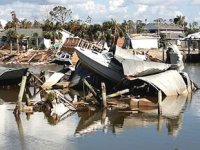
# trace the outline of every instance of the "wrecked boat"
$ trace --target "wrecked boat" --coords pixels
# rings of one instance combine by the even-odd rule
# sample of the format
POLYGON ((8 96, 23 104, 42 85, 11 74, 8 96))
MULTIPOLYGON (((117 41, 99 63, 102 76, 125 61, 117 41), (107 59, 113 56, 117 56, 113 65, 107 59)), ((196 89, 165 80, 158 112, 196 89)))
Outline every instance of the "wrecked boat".
MULTIPOLYGON (((125 88, 129 87, 131 93, 141 93, 141 95, 155 93, 156 96, 159 90, 166 96, 177 95, 183 94, 187 92, 191 92, 193 88, 189 76, 183 72, 180 74, 184 67, 181 59, 182 57, 178 52, 178 46, 173 45, 169 48, 170 52, 168 53, 169 61, 168 63, 164 63, 151 61, 146 59, 144 55, 134 55, 131 51, 119 48, 119 47, 112 48, 108 51, 104 50, 98 51, 80 47, 75 47, 80 60, 80 64, 76 65, 83 68, 87 68, 91 72, 93 72, 100 76, 105 78, 114 83, 119 87, 125 88)), ((75 70, 74 78, 72 78, 72 85, 75 85, 82 77, 86 77, 87 74, 84 75, 80 74, 77 75, 75 70)), ((79 73, 82 71, 78 71, 79 73)))
POLYGON ((79 47, 75 47, 76 51, 82 65, 87 68, 98 74, 99 74, 104 77, 112 81, 117 82, 121 80, 123 76, 123 72, 122 68, 118 62, 116 61, 112 61, 113 56, 111 52, 103 53, 103 52, 101 53, 97 51, 84 48, 79 47))
POLYGON ((165 71, 171 67, 171 65, 169 64, 154 62, 148 61, 144 61, 146 56, 142 55, 135 55, 131 54, 128 50, 121 49, 120 47, 116 46, 116 48, 110 50, 105 52, 100 52, 93 50, 88 49, 79 47, 75 47, 76 49, 77 55, 78 55, 81 62, 85 67, 102 76, 114 82, 120 82, 124 76, 132 75, 133 76, 143 76, 158 73, 165 71))
POLYGON ((12 68, 0 67, 0 84, 1 86, 6 85, 16 85, 20 83, 22 78, 22 76, 24 76, 27 72, 28 68, 12 68))

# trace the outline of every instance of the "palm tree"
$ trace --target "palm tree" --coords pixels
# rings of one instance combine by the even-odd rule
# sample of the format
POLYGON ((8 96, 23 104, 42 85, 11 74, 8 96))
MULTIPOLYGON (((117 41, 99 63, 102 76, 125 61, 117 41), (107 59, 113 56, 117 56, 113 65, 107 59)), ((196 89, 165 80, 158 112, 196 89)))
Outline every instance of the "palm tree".
POLYGON ((122 26, 120 25, 122 24, 117 23, 117 21, 113 19, 111 19, 111 21, 104 22, 103 25, 104 32, 108 35, 106 36, 110 36, 107 34, 110 34, 111 32, 112 38, 112 43, 110 44, 114 45, 116 44, 118 37, 119 37, 123 36, 125 32, 122 26))
POLYGON ((5 26, 4 29, 15 28, 15 23, 11 21, 8 21, 5 26))
POLYGON ((112 44, 112 40, 111 42, 112 38, 111 40, 112 35, 111 37, 112 32, 111 27, 112 25, 110 21, 106 21, 102 23, 102 28, 101 26, 102 30, 102 35, 101 39, 105 40, 109 46, 112 44))
POLYGON ((180 16, 176 16, 174 19, 174 23, 184 28, 186 27, 187 23, 185 20, 185 16, 184 16, 178 15, 180 16))
POLYGON ((0 29, 3 29, 3 27, 0 20, 0 29))
POLYGON ((19 43, 20 35, 18 34, 16 34, 16 38, 17 48, 17 54, 19 54, 19 43))
MULTIPOLYGON (((144 24, 141 20, 137 20, 136 23, 136 27, 137 33, 141 33, 144 32, 145 22, 144 24)), ((159 26, 158 24, 161 22, 158 20, 160 22, 156 25, 159 26)))
POLYGON ((32 26, 32 22, 27 20, 28 19, 25 19, 21 21, 20 24, 20 28, 31 28, 32 26))
POLYGON ((33 28, 40 28, 41 27, 41 23, 36 20, 35 20, 33 24, 32 25, 33 28))
POLYGON ((33 33, 33 36, 32 36, 36 41, 36 49, 38 49, 39 45, 39 39, 38 41, 39 36, 37 32, 33 33))
POLYGON ((23 42, 23 40, 25 36, 26 35, 22 34, 19 36, 19 44, 22 48, 23 42))
POLYGON ((45 22, 46 23, 42 26, 44 37, 48 39, 52 39, 50 40, 54 43, 52 44, 55 44, 55 40, 57 39, 61 39, 62 37, 61 33, 59 32, 58 31, 62 29, 62 27, 61 23, 58 22, 54 24, 55 23, 47 19, 45 22))
POLYGON ((6 32, 6 36, 9 43, 10 41, 10 52, 12 55, 12 48, 13 44, 12 46, 13 42, 14 41, 15 41, 17 37, 17 32, 14 30, 10 29, 6 32))

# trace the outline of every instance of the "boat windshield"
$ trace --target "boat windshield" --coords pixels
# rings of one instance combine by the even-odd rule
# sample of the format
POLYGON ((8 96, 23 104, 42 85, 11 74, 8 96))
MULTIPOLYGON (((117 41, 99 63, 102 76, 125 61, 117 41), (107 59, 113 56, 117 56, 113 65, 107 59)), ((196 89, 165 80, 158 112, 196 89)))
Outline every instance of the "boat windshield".
POLYGON ((109 60, 113 58, 113 53, 112 52, 109 52, 102 54, 105 55, 103 56, 107 58, 105 59, 109 59, 109 60))
POLYGON ((69 58, 69 55, 66 55, 65 58, 69 58))
POLYGON ((65 58, 65 54, 63 54, 62 53, 61 58, 65 58))

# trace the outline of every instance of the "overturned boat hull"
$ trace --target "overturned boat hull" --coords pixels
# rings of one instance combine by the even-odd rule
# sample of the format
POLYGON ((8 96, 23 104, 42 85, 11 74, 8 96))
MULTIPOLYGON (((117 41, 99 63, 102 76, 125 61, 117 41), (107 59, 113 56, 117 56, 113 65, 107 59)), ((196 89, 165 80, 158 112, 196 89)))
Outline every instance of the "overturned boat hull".
POLYGON ((27 72, 28 68, 12 68, 0 67, 0 84, 1 86, 6 85, 16 85, 20 83, 22 78, 22 76, 24 76, 27 72))
POLYGON ((64 60, 56 59, 50 62, 53 63, 60 65, 72 65, 71 61, 69 60, 64 60))
POLYGON ((106 54, 104 55, 101 53, 87 49, 85 49, 80 47, 76 47, 76 51, 82 64, 85 67, 102 76, 114 82, 119 82, 123 77, 123 71, 121 66, 117 65, 112 61, 110 60, 106 54))

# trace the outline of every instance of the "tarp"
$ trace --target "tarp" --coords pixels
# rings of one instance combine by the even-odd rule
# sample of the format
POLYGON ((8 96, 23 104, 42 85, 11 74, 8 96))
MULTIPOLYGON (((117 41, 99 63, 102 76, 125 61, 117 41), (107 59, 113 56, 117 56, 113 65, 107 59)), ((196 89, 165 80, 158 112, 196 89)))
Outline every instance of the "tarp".
POLYGON ((18 70, 20 69, 12 68, 0 67, 0 76, 6 72, 17 70, 18 70))
POLYGON ((178 72, 179 71, 173 70, 169 70, 162 73, 157 74, 143 77, 139 77, 134 80, 139 80, 144 81, 152 85, 153 86, 158 88, 158 90, 160 90, 167 96, 179 95, 183 94, 187 92, 187 88, 185 83, 182 77, 178 72))

